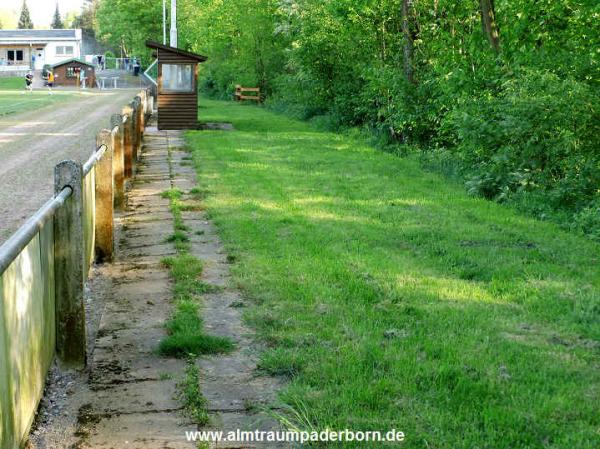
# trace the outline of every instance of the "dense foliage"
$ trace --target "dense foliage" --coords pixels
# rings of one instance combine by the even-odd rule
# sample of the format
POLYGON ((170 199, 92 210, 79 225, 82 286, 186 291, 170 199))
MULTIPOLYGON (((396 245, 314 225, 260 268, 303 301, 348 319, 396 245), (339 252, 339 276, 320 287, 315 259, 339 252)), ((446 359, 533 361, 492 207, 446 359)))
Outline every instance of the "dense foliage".
MULTIPOLYGON (((600 204, 600 132, 599 93, 600 3, 594 0, 484 0, 468 2, 436 0, 179 0, 180 46, 208 55, 210 59, 203 68, 203 89, 215 96, 229 98, 235 83, 259 85, 267 94, 271 106, 284 108, 304 118, 325 117, 331 126, 366 126, 390 143, 408 144, 421 149, 426 160, 441 166, 452 165, 471 191, 495 200, 515 202, 540 217, 552 217, 598 235, 600 204)), ((145 38, 161 39, 161 1, 102 0, 99 15, 100 34, 115 45, 125 45, 140 54, 145 38)))

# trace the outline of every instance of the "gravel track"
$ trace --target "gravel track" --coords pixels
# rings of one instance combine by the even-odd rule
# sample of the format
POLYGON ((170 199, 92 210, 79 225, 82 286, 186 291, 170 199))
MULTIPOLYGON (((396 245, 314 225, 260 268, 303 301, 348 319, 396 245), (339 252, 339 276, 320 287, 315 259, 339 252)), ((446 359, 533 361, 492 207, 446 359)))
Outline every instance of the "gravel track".
POLYGON ((53 195, 53 167, 62 160, 69 159, 85 162, 95 148, 95 135, 98 130, 108 127, 111 114, 119 113, 124 105, 130 101, 137 91, 135 88, 108 92, 89 92, 75 100, 55 107, 49 107, 21 114, 0 118, 0 244, 4 242, 19 226, 53 195))

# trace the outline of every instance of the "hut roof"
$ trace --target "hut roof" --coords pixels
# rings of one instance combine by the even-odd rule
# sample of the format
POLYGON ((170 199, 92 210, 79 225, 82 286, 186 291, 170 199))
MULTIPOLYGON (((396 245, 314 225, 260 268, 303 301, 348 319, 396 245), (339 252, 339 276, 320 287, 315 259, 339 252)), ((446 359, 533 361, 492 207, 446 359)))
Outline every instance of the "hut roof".
POLYGON ((157 49, 169 52, 201 62, 205 62, 208 58, 208 57, 201 55, 189 52, 178 48, 165 45, 159 43, 154 41, 146 41, 146 45, 148 48, 157 49))
POLYGON ((84 61, 80 59, 75 58, 71 58, 71 59, 64 60, 57 63, 52 66, 54 68, 59 67, 63 65, 65 65, 69 63, 76 62, 90 67, 94 67, 95 66, 91 64, 84 61))

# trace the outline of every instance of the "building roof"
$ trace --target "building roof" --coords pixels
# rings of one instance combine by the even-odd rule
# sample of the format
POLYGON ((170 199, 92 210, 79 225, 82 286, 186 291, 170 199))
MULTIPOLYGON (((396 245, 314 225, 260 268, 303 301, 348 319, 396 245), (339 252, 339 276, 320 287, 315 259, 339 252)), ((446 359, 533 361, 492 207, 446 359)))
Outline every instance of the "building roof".
POLYGON ((60 61, 60 62, 53 65, 52 68, 55 68, 69 63, 76 62, 90 67, 94 67, 94 65, 77 58, 71 58, 71 59, 60 61))
POLYGON ((21 43, 54 41, 73 40, 81 40, 81 29, 58 29, 42 30, 18 29, 16 30, 0 30, 0 43, 13 42, 21 43))
POLYGON ((176 54, 201 62, 205 62, 208 58, 208 57, 201 55, 193 53, 177 48, 164 45, 154 41, 146 41, 146 46, 149 48, 158 49, 176 54))

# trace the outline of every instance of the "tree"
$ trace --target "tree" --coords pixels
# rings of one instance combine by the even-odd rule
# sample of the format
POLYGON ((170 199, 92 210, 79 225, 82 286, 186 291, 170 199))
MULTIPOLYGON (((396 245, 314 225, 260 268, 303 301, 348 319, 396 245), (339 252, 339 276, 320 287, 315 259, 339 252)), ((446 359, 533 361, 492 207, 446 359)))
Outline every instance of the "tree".
POLYGON ((62 29, 64 28, 64 24, 61 18, 60 12, 59 10, 58 3, 57 1, 55 11, 53 19, 51 26, 52 29, 62 29))
MULTIPOLYGON (((145 47, 145 41, 149 39, 158 41, 162 40, 162 2, 142 0, 104 0, 99 2, 95 12, 96 29, 98 30, 97 39, 114 49, 122 48, 124 54, 140 57, 145 65, 151 61, 151 51, 145 47)), ((181 16, 179 23, 182 24, 185 20, 185 16, 181 16)), ((181 10, 184 2, 179 2, 178 6, 181 10)))
POLYGON ((97 25, 97 12, 100 4, 99 0, 86 0, 83 6, 80 14, 72 20, 71 26, 74 28, 81 28, 84 34, 89 37, 95 37, 97 25))
POLYGON ((483 31, 493 49, 497 52, 500 50, 499 35, 498 27, 496 21, 494 0, 480 0, 480 8, 483 31))
POLYGON ((402 0, 402 30, 404 39, 403 58, 405 77, 410 83, 414 82, 413 63, 413 54, 414 38, 411 23, 411 19, 413 3, 413 0, 402 0))
POLYGON ((33 23, 31 19, 29 10, 26 3, 26 0, 24 0, 23 3, 19 20, 18 24, 18 28, 21 29, 33 29, 34 27, 33 23))

